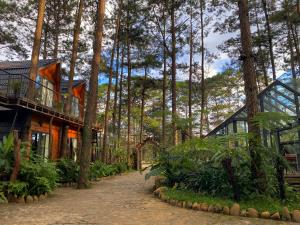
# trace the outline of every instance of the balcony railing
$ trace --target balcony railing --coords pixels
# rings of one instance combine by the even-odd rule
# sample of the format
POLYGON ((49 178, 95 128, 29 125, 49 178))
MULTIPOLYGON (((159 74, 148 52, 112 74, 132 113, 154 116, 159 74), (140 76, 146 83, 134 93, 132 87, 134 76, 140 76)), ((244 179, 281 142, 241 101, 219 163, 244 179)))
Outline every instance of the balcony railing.
POLYGON ((25 75, 20 75, 9 74, 5 75, 0 75, 0 96, 5 97, 8 99, 21 99, 49 109, 62 114, 67 115, 75 119, 83 120, 83 106, 79 104, 75 104, 72 102, 70 113, 65 113, 65 106, 67 102, 67 97, 64 95, 49 88, 38 82, 32 80, 25 75))

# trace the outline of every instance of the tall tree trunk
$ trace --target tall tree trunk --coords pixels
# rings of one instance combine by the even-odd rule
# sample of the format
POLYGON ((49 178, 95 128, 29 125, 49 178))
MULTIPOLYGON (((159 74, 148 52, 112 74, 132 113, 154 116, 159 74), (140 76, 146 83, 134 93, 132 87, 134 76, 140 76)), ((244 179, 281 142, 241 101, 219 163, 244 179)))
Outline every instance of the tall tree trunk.
POLYGON ((141 102, 141 106, 140 123, 140 128, 139 143, 142 143, 143 139, 143 132, 144 120, 144 116, 145 100, 145 93, 146 89, 145 85, 147 81, 147 67, 145 67, 145 71, 143 83, 141 95, 142 100, 141 102))
POLYGON ((203 137, 203 133, 204 117, 205 99, 205 57, 204 38, 204 1, 202 0, 200 0, 200 11, 201 29, 201 103, 200 122, 200 137, 203 137))
POLYGON ((116 62, 116 77, 115 84, 114 97, 113 114, 112 122, 113 128, 113 135, 114 149, 116 149, 117 145, 117 139, 116 135, 117 129, 116 131, 117 125, 116 127, 117 113, 118 100, 118 96, 119 74, 119 70, 120 62, 119 64, 120 56, 120 40, 119 42, 120 37, 121 36, 119 36, 116 49, 117 53, 116 62))
MULTIPOLYGON (((38 74, 38 69, 39 57, 41 40, 43 24, 44 16, 45 12, 45 8, 46 0, 39 0, 38 15, 37 20, 33 46, 31 60, 31 64, 29 74, 29 78, 34 81, 35 81, 36 77, 37 72, 38 74)), ((29 89, 29 93, 30 92, 33 94, 32 92, 34 87, 32 85, 29 89)), ((31 98, 33 96, 29 94, 31 98)))
POLYGON ((131 166, 131 158, 130 160, 131 152, 131 103, 132 99, 131 92, 131 69, 132 71, 131 62, 131 42, 130 31, 129 10, 128 5, 129 7, 130 3, 128 3, 127 8, 127 30, 126 34, 127 52, 127 64, 128 68, 127 89, 128 93, 127 114, 128 121, 127 128, 127 162, 128 166, 131 166))
POLYGON ((61 4, 61 0, 56 0, 58 1, 54 1, 54 21, 55 26, 54 33, 54 43, 53 56, 56 60, 58 57, 59 39, 60 31, 60 16, 61 4))
POLYGON ((163 51, 163 85, 162 89, 163 93, 162 100, 162 144, 163 150, 166 146, 166 106, 167 82, 167 58, 166 39, 166 20, 165 11, 163 10, 163 51))
MULTIPOLYGON (((38 69, 39 59, 41 40, 45 10, 46 0, 39 0, 38 13, 37 19, 36 28, 34 36, 34 41, 32 50, 31 63, 29 74, 30 81, 29 84, 27 95, 28 99, 34 100, 34 94, 35 88, 34 81, 36 80, 36 76, 38 73, 38 69)), ((30 151, 31 129, 31 120, 32 118, 30 113, 28 113, 25 123, 24 128, 22 131, 22 141, 26 143, 28 143, 26 147, 27 151, 27 157, 29 160, 30 151)))
POLYGON ((125 51, 125 47, 123 44, 122 48, 122 52, 121 69, 120 81, 119 92, 119 97, 118 114, 117 131, 117 147, 120 148, 120 144, 121 130, 121 124, 122 108, 123 100, 122 102, 123 89, 123 85, 124 69, 124 65, 125 51))
POLYGON ((106 97, 106 102, 104 120, 104 127, 103 142, 102 157, 101 157, 103 162, 106 162, 107 158, 107 142, 108 128, 108 124, 109 120, 108 116, 110 109, 111 89, 112 85, 113 73, 113 67, 115 51, 117 42, 118 42, 118 37, 120 18, 120 12, 117 17, 115 31, 115 36, 113 45, 111 53, 110 65, 109 72, 109 79, 106 97))
POLYGON ((297 30, 297 27, 292 25, 291 23, 291 32, 294 45, 294 47, 296 51, 296 56, 298 67, 299 71, 300 69, 300 55, 299 42, 299 38, 297 30))
POLYGON ((49 16, 46 16, 46 20, 44 26, 44 34, 43 49, 43 59, 46 60, 48 55, 48 51, 47 53, 48 50, 47 48, 48 46, 48 40, 49 26, 48 28, 49 24, 49 16))
MULTIPOLYGON (((264 83, 267 88, 268 84, 268 79, 267 70, 265 62, 263 58, 263 51, 261 42, 260 41, 258 47, 259 49, 258 60, 257 64, 258 66, 260 62, 262 67, 264 79, 264 83)), ((259 25, 258 12, 257 13, 258 8, 256 0, 255 2, 255 18, 256 16, 255 22, 256 20, 257 33, 258 37, 261 37, 261 33, 259 25)))
POLYGON ((80 167, 78 183, 77 188, 87 188, 89 185, 89 179, 88 181, 89 173, 89 167, 91 158, 91 154, 92 128, 94 122, 96 118, 98 86, 98 77, 100 65, 101 58, 100 53, 101 55, 102 43, 103 29, 105 10, 105 0, 98 0, 97 11, 97 18, 95 26, 94 49, 93 51, 94 53, 92 61, 91 76, 90 76, 88 97, 87 102, 87 106, 85 114, 85 118, 83 130, 82 148, 80 156, 80 167))
POLYGON ((265 16, 267 33, 269 46, 269 51, 270 57, 272 68, 273 80, 276 80, 276 71, 275 60, 273 48, 273 40, 271 28, 270 23, 268 11, 267 4, 266 0, 262 0, 262 3, 265 16))
POLYGON ((172 83, 171 87, 172 93, 172 137, 173 145, 176 145, 177 143, 177 127, 176 123, 177 117, 177 111, 176 106, 177 108, 176 100, 177 96, 176 85, 176 66, 177 68, 176 61, 176 36, 175 17, 175 0, 172 0, 171 3, 171 25, 172 45, 172 52, 171 56, 172 60, 172 69, 171 67, 172 73, 172 79, 171 83, 172 83))
POLYGON ((249 148, 251 160, 251 171, 253 180, 259 192, 264 192, 266 188, 266 179, 265 174, 262 168, 262 162, 261 155, 259 151, 260 139, 260 131, 259 126, 255 123, 253 121, 254 118, 259 111, 258 106, 258 100, 257 96, 258 92, 257 87, 255 70, 254 63, 254 58, 252 50, 252 41, 250 28, 249 15, 248 0, 238 0, 239 14, 240 25, 241 35, 242 53, 241 58, 243 61, 243 70, 245 86, 246 102, 246 106, 248 117, 248 129, 251 134, 249 141, 249 148))
POLYGON ((193 21, 192 23, 193 16, 193 12, 192 5, 190 2, 190 11, 191 9, 190 16, 190 52, 189 61, 190 59, 189 66, 189 80, 188 84, 189 90, 188 89, 189 95, 188 99, 189 117, 189 138, 192 138, 192 129, 193 122, 192 117, 193 119, 192 112, 192 91, 193 67, 193 21))
POLYGON ((290 59, 291 67, 293 78, 296 78, 296 67, 294 59, 295 59, 293 44, 291 32, 291 28, 290 24, 287 19, 286 23, 287 31, 287 37, 288 45, 290 53, 290 59))
MULTIPOLYGON (((74 30, 73 39, 72 51, 70 65, 70 69, 68 85, 68 93, 66 101, 65 110, 66 115, 71 113, 71 109, 73 93, 73 87, 75 72, 75 68, 77 56, 79 41, 80 30, 82 14, 83 14, 84 2, 84 0, 79 0, 79 2, 74 30)), ((62 138, 61 149, 63 157, 68 157, 68 146, 67 148, 68 133, 69 127, 66 123, 63 128, 63 133, 62 138)))

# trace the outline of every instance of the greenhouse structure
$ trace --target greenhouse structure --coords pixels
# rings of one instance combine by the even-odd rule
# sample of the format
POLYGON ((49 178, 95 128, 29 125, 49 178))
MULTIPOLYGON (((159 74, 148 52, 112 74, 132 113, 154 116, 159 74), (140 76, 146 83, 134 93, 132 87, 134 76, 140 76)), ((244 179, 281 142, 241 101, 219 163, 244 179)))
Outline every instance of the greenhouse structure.
MULTIPOLYGON (((272 131, 263 130, 261 131, 263 144, 266 146, 271 147, 271 143, 276 142, 276 146, 278 146, 281 153, 285 156, 294 172, 299 173, 300 171, 300 131, 299 127, 300 121, 300 109, 299 105, 300 99, 300 73, 286 72, 271 84, 258 95, 259 101, 259 108, 261 112, 279 112, 291 116, 293 122, 285 123, 285 125, 278 127, 272 131)), ((227 135, 237 133, 243 133, 247 132, 247 116, 246 107, 244 106, 209 133, 208 136, 214 136, 227 135)))

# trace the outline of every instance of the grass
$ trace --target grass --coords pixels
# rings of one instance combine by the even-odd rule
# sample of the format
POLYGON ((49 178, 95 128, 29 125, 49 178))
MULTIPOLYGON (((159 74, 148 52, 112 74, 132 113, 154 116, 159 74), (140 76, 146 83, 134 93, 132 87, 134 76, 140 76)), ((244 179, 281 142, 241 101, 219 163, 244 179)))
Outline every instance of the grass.
MULTIPOLYGON (((290 211, 300 209, 300 194, 290 193, 287 201, 283 202, 278 199, 274 199, 269 197, 257 196, 255 199, 243 200, 239 202, 241 209, 255 208, 258 212, 269 211, 270 213, 281 212, 283 207, 287 207, 290 211)), ((230 207, 234 202, 233 200, 224 198, 216 197, 211 196, 193 192, 189 191, 173 189, 168 189, 165 193, 166 197, 170 199, 181 201, 186 201, 202 203, 206 203, 210 205, 214 205, 218 204, 222 206, 226 206, 230 207)))

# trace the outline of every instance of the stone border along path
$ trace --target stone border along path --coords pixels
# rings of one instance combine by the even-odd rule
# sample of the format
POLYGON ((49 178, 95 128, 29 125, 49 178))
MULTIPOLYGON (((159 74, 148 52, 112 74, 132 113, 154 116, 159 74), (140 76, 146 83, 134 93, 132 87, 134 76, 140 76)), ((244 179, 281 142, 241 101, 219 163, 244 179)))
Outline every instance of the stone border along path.
POLYGON ((227 216, 219 214, 214 214, 206 212, 196 211, 175 207, 163 202, 152 194, 153 180, 145 181, 144 176, 137 172, 127 174, 103 179, 100 182, 94 183, 91 189, 83 190, 78 190, 69 187, 58 189, 44 201, 31 204, 17 204, 15 203, 0 205, 0 224, 3 225, 113 225, 189 225, 193 225, 197 224, 202 225, 219 225, 223 224, 230 225, 281 225, 296 224, 285 222, 257 219, 227 216))

